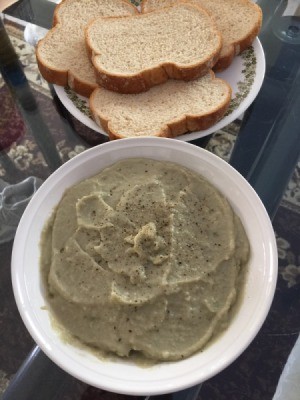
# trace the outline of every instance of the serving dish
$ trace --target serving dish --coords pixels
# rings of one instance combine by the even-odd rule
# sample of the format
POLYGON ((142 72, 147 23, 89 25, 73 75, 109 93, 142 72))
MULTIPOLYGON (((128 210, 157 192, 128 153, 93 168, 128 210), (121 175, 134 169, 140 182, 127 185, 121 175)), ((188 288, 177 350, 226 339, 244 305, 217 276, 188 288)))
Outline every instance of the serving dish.
POLYGON ((204 381, 215 375, 235 360, 251 342, 259 330, 267 315, 274 293, 277 276, 277 251, 273 228, 266 211, 257 194, 242 176, 226 162, 209 152, 190 144, 175 140, 162 138, 141 138, 137 139, 125 139, 106 143, 87 150, 70 160, 53 173, 39 189, 25 210, 17 230, 12 253, 12 278, 14 294, 19 311, 28 330, 36 342, 50 359, 70 374, 91 385, 113 392, 134 395, 154 395, 178 391, 204 381), (243 223, 250 242, 251 254, 244 293, 241 304, 227 330, 202 351, 184 360, 175 362, 163 362, 144 368, 127 359, 102 360, 86 350, 67 343, 59 336, 58 332, 53 326, 48 311, 40 275, 39 258, 40 254, 39 241, 44 224, 66 189, 78 182, 97 173, 104 168, 122 159, 142 157, 175 162, 201 174, 217 187, 227 198, 243 223))
MULTIPOLYGON (((257 37, 252 46, 236 57, 230 66, 224 71, 216 74, 216 76, 226 80, 232 88, 232 99, 228 110, 225 116, 217 123, 208 129, 202 131, 198 131, 178 136, 177 139, 184 141, 188 141, 200 138, 208 135, 222 128, 230 123, 240 116, 252 103, 260 90, 265 74, 265 59, 262 45, 257 37)), ((92 118, 88 105, 88 99, 77 94, 68 87, 54 85, 54 89, 61 102, 72 115, 82 123, 100 134, 107 136, 107 134, 102 127, 98 126, 92 118)))

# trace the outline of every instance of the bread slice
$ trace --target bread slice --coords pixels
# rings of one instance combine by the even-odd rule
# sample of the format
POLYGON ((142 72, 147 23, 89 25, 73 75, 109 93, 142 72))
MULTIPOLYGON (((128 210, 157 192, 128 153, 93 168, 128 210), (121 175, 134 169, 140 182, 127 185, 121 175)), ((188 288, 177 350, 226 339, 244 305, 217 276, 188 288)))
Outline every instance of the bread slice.
MULTIPOLYGON (((219 59, 214 68, 215 71, 221 71, 228 67, 231 63, 235 55, 240 53, 252 44, 253 41, 258 34, 262 23, 262 13, 261 8, 250 0, 189 0, 190 3, 201 6, 213 17, 223 37, 223 43, 219 59)), ((142 13, 149 12, 176 4, 179 0, 142 0, 142 13)))
POLYGON ((84 37, 84 31, 85 27, 90 20, 100 16, 121 16, 138 14, 138 10, 129 1, 123 0, 63 0, 55 9, 54 16, 53 27, 41 41, 39 41, 36 52, 37 60, 40 71, 42 75, 48 82, 64 86, 68 84, 73 90, 82 95, 88 97, 97 86, 93 67, 87 53, 84 37))
POLYGON ((162 85, 153 87, 149 91, 138 94, 120 94, 99 87, 92 94, 90 98, 90 108, 95 120, 109 135, 110 139, 150 136, 167 137, 175 137, 189 131, 204 130, 215 124, 223 116, 227 109, 231 98, 231 87, 223 80, 215 78, 214 73, 210 70, 205 76, 188 82, 177 80, 169 80, 162 85))
POLYGON ((113 91, 124 93, 137 93, 146 91, 152 86, 163 83, 170 78, 188 80, 194 79, 205 74, 215 63, 218 58, 221 47, 221 36, 214 23, 207 13, 199 7, 188 3, 179 3, 171 7, 141 15, 119 18, 99 18, 91 22, 86 29, 86 43, 92 55, 92 61, 95 68, 97 81, 99 85, 113 91))

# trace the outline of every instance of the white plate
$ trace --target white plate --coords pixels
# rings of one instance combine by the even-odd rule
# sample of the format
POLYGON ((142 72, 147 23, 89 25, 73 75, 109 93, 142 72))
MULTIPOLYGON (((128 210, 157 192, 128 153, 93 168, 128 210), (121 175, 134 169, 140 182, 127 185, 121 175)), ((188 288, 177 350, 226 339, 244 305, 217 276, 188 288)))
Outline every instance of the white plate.
POLYGON ((152 395, 177 391, 194 385, 210 378, 226 367, 238 357, 255 337, 267 315, 275 290, 277 275, 277 251, 273 228, 265 209, 256 193, 249 184, 239 173, 223 160, 209 152, 191 144, 176 140, 161 138, 134 138, 108 142, 90 149, 71 159, 52 174, 39 189, 24 212, 16 233, 12 256, 12 279, 15 298, 21 315, 26 326, 33 338, 50 359, 73 376, 94 386, 114 392, 135 395, 152 395), (132 157, 143 157, 175 162, 201 174, 214 184, 228 199, 241 219, 249 239, 251 248, 251 255, 243 299, 241 305, 226 331, 204 350, 182 361, 160 363, 147 368, 138 366, 128 360, 100 360, 91 353, 64 342, 53 327, 48 313, 45 307, 46 303, 40 277, 39 256, 39 241, 44 224, 66 189, 78 182, 97 173, 104 168, 122 159, 132 157))
MULTIPOLYGON (((257 37, 252 46, 246 50, 240 55, 236 57, 231 65, 224 71, 215 75, 225 80, 231 85, 233 94, 229 109, 224 117, 220 121, 210 128, 206 130, 189 133, 179 136, 176 138, 184 141, 188 141, 200 138, 208 135, 222 128, 230 123, 240 116, 250 105, 257 95, 261 87, 264 78, 265 70, 265 59, 262 45, 257 37)), ((92 118, 90 112, 88 105, 88 99, 77 94, 73 90, 56 85, 53 85, 57 95, 63 104, 72 115, 86 126, 102 134, 107 135, 103 128, 97 125, 92 118)))

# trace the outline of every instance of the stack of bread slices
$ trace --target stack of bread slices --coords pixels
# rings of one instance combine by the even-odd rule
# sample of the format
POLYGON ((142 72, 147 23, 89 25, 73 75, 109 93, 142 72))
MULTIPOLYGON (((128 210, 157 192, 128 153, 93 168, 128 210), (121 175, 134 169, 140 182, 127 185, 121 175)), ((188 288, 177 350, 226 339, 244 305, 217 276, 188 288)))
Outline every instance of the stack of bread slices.
POLYGON ((184 133, 209 128, 224 116, 231 100, 231 88, 225 81, 215 77, 214 71, 223 70, 229 66, 235 56, 251 45, 260 30, 262 19, 261 9, 249 0, 143 0, 140 11, 127 0, 63 0, 55 9, 53 27, 37 45, 37 60, 41 74, 48 82, 64 86, 68 85, 78 94, 88 97, 91 111, 96 122, 102 126, 111 139, 148 136, 175 137, 184 133))

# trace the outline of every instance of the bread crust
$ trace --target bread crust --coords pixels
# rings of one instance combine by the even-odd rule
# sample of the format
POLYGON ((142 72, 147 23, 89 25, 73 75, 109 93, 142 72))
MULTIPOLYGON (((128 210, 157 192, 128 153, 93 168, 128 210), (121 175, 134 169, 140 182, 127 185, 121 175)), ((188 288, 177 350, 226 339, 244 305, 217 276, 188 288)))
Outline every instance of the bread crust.
POLYGON ((219 59, 213 68, 215 72, 220 72, 224 70, 229 67, 233 60, 235 56, 240 54, 249 47, 250 47, 255 39, 258 35, 260 31, 262 24, 263 17, 261 8, 255 3, 250 3, 257 11, 259 17, 252 30, 243 38, 233 42, 228 51, 226 55, 219 58, 219 59))
MULTIPOLYGON (((257 4, 252 2, 248 0, 238 0, 248 6, 256 9, 258 19, 254 25, 251 31, 247 33, 244 37, 232 42, 231 44, 227 46, 224 52, 224 48, 222 48, 218 59, 212 69, 216 72, 220 72, 224 70, 230 66, 235 56, 238 55, 250 46, 259 33, 260 29, 261 29, 263 17, 261 8, 257 4)), ((146 13, 151 12, 153 10, 147 11, 147 6, 148 0, 142 0, 141 5, 141 13, 146 13)), ((189 3, 189 0, 184 0, 185 2, 189 3)), ((212 18, 215 17, 209 13, 212 18)), ((183 0, 180 0, 181 3, 183 0)))
MULTIPOLYGON (((53 26, 47 33, 45 37, 38 42, 36 50, 36 57, 39 70, 42 76, 47 82, 61 86, 67 86, 67 85, 77 93, 85 97, 89 97, 93 91, 97 87, 97 83, 93 85, 89 82, 79 78, 74 74, 70 68, 64 69, 55 68, 46 63, 40 53, 40 48, 43 42, 44 41, 51 40, 52 33, 61 28, 61 22, 59 16, 60 7, 61 8, 65 7, 69 0, 62 0, 55 8, 53 18, 53 26)), ((139 13, 136 7, 131 4, 129 0, 119 0, 120 2, 125 4, 131 8, 135 14, 139 13)))
MULTIPOLYGON (((222 45, 222 39, 221 35, 217 29, 215 22, 212 19, 212 24, 219 39, 219 46, 212 54, 201 61, 201 63, 189 65, 188 67, 184 67, 180 66, 175 63, 163 63, 153 68, 144 70, 136 74, 132 75, 123 76, 107 72, 97 65, 97 55, 94 51, 89 34, 89 28, 99 20, 95 19, 88 24, 85 31, 86 41, 86 45, 94 66, 96 79, 97 82, 100 86, 112 91, 125 94, 135 94, 147 91, 152 87, 163 83, 170 79, 176 79, 188 81, 198 78, 206 74, 209 70, 213 68, 219 58, 222 45)), ((115 19, 115 20, 119 19, 134 18, 134 16, 126 16, 122 17, 108 17, 110 20, 115 19)), ((203 8, 193 5, 193 7, 198 8, 207 15, 210 15, 203 8)), ((186 1, 180 1, 177 3, 189 3, 186 1)))
POLYGON ((215 64, 218 58, 218 53, 212 59, 204 64, 191 66, 187 68, 183 68, 179 67, 175 64, 162 64, 154 68, 142 71, 138 75, 124 77, 113 74, 109 75, 101 69, 95 70, 96 81, 100 86, 112 91, 125 94, 136 94, 148 91, 152 87, 164 83, 169 79, 173 79, 189 81, 200 77, 206 74, 215 64))
MULTIPOLYGON (((217 80, 221 80, 227 87, 228 91, 221 104, 213 110, 207 113, 200 115, 184 115, 159 128, 156 133, 150 136, 161 137, 166 137, 173 138, 186 133, 195 131, 208 129, 219 121, 225 114, 229 106, 232 94, 232 90, 229 84, 223 80, 216 78, 214 72, 210 71, 212 79, 217 80)), ((109 117, 100 114, 94 104, 94 98, 98 92, 107 89, 99 88, 95 89, 90 97, 89 104, 91 112, 96 123, 101 126, 108 133, 110 141, 111 140, 126 138, 124 136, 113 130, 109 117)), ((126 137, 130 137, 130 135, 126 136, 126 137)))

